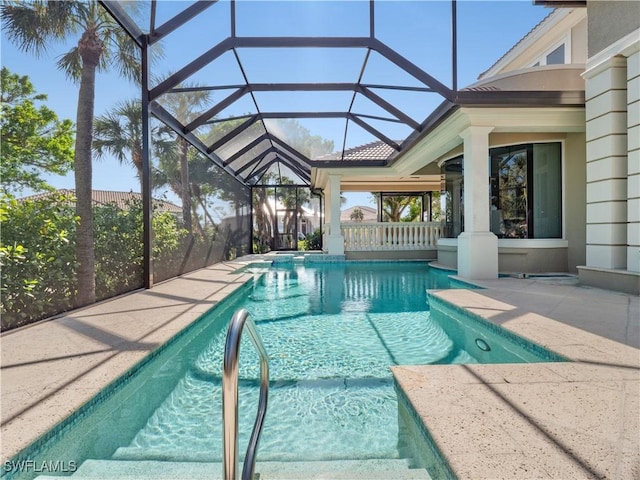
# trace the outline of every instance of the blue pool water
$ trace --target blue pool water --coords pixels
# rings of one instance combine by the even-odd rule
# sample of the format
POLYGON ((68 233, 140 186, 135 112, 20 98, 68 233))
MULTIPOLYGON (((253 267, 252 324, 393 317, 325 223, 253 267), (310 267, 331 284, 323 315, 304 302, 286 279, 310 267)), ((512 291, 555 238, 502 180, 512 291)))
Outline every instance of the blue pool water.
MULTIPOLYGON (((270 357, 270 384, 269 407, 258 452, 258 461, 293 461, 376 459, 396 459, 403 456, 404 427, 398 422, 398 401, 389 369, 391 365, 413 364, 541 361, 543 353, 506 342, 496 333, 474 323, 470 338, 481 336, 492 344, 493 358, 464 337, 465 326, 448 313, 439 320, 429 312, 426 289, 450 288, 447 272, 431 269, 424 262, 372 263, 347 263, 320 265, 291 265, 267 270, 204 317, 124 381, 113 387, 47 442, 41 442, 27 454, 82 463, 85 459, 142 460, 182 462, 218 462, 222 459, 221 392, 221 370, 226 327, 233 313, 240 307, 249 310, 270 357)), ((239 418, 240 446, 243 452, 255 417, 259 383, 259 360, 246 335, 241 346, 239 418)))

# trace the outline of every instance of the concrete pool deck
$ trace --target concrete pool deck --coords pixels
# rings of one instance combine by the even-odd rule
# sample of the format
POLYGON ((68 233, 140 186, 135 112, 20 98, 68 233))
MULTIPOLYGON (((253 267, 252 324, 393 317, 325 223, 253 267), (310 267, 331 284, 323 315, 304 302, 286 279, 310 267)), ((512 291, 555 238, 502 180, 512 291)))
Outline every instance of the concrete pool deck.
MULTIPOLYGON (((487 290, 443 291, 434 293, 452 303, 465 308, 574 360, 570 363, 501 365, 444 365, 396 367, 392 372, 459 478, 559 478, 640 478, 640 328, 640 297, 578 286, 573 279, 560 277, 530 279, 505 278, 481 283, 487 290)), ((89 400, 92 396, 249 279, 250 273, 233 274, 238 267, 256 259, 247 256, 237 261, 218 264, 128 295, 88 307, 58 318, 1 334, 1 445, 4 462, 89 400)))

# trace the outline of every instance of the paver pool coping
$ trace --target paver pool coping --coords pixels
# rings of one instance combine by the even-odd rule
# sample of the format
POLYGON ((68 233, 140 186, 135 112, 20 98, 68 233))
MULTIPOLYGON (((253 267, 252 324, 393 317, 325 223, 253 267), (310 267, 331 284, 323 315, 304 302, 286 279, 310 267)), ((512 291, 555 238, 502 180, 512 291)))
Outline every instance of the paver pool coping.
POLYGON ((568 363, 400 366, 392 368, 394 378, 458 479, 568 479, 599 478, 638 479, 640 467, 640 350, 624 345, 488 297, 477 290, 449 290, 430 293, 441 299, 482 317, 571 359, 568 363))
MULTIPOLYGON (((394 367, 393 374, 460 478, 589 478, 605 471, 612 478, 632 478, 638 470, 638 447, 639 351, 490 298, 478 291, 457 290, 455 295, 442 290, 437 296, 477 313, 579 362, 556 364, 394 367)), ((2 425, 0 429, 3 462, 72 413, 104 387, 252 277, 237 270, 252 260, 239 261, 220 263, 155 286, 150 290, 140 291, 19 330, 1 335, 2 425)))

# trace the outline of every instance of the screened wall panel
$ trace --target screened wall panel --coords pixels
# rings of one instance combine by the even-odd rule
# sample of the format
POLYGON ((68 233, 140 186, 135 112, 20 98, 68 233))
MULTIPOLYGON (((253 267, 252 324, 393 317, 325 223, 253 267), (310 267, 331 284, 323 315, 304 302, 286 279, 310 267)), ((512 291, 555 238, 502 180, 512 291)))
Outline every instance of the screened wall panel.
POLYGON ((180 209, 180 214, 171 216, 154 211, 153 220, 154 231, 153 258, 154 282, 160 281, 223 261, 247 254, 250 250, 250 190, 194 148, 187 145, 183 139, 173 135, 174 147, 156 162, 157 174, 154 190, 170 198, 180 209))
MULTIPOLYGON (((319 196, 313 195, 309 188, 280 183, 272 186, 256 186, 252 188, 253 202, 253 253, 266 253, 270 251, 287 250, 307 250, 320 248, 320 234, 322 215, 319 196), (312 241, 315 233, 317 244, 312 241)), ((272 178, 272 171, 266 175, 268 180, 272 178)))
MULTIPOLYGON (((94 86, 80 95, 81 78, 70 79, 57 63, 70 68, 69 61, 81 35, 88 27, 79 3, 70 4, 63 42, 47 37, 50 48, 47 56, 37 56, 34 50, 22 51, 7 36, 7 22, 2 25, 2 113, 2 191, 0 195, 2 277, 0 315, 2 330, 7 330, 140 288, 144 285, 143 272, 141 129, 142 117, 139 85, 120 74, 120 65, 108 62, 96 73, 94 86), (53 115, 52 120, 37 124, 46 117, 16 117, 32 101, 34 116, 40 108, 47 108, 53 115), (77 117, 79 101, 93 103, 93 118, 77 117), (7 139, 17 133, 29 135, 16 138, 23 154, 17 157, 15 149, 5 148, 7 139), (33 86, 32 95, 22 88, 20 78, 33 86), (92 147, 78 152, 74 147, 79 142, 92 147), (46 151, 50 146, 60 150, 56 155, 46 151), (22 92, 6 95, 14 86, 22 92), (75 34, 72 26, 81 29, 75 34)), ((121 47, 135 64, 139 57, 137 48, 115 21, 99 7, 96 14, 101 22, 97 34, 104 42, 104 51, 114 55, 121 47), (120 45, 107 39, 120 39, 120 45)), ((156 208, 164 208, 159 200, 156 208)))

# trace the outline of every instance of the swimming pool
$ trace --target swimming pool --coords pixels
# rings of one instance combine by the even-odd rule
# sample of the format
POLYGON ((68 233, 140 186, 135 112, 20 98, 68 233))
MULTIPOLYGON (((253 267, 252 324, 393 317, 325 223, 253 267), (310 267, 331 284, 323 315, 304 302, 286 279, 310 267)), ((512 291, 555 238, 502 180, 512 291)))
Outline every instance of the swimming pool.
MULTIPOLYGON (((429 313, 426 290, 450 287, 448 272, 432 269, 424 262, 351 262, 334 264, 284 265, 266 270, 140 366, 115 383, 53 433, 25 450, 16 459, 58 459, 81 466, 76 475, 102 474, 104 478, 117 478, 119 469, 132 470, 138 464, 150 479, 178 469, 183 478, 196 478, 204 466, 219 476, 222 455, 221 396, 222 351, 227 323, 238 307, 249 310, 270 356, 271 374, 269 408, 258 452, 257 472, 267 479, 267 469, 281 469, 275 478, 283 477, 287 468, 305 469, 304 464, 325 468, 375 468, 380 472, 406 470, 405 478, 429 478, 413 458, 406 458, 407 427, 399 418, 399 404, 388 366, 402 364, 549 361, 542 351, 524 348, 516 342, 507 342, 499 333, 474 323, 472 338, 483 338, 493 355, 458 338, 465 327, 454 324, 446 314, 439 319, 429 313), (507 343, 507 349, 496 348, 507 343)), ((259 381, 259 361, 245 337, 240 356, 240 452, 245 450, 255 414, 259 381)), ((20 479, 15 471, 6 475, 20 479)))

